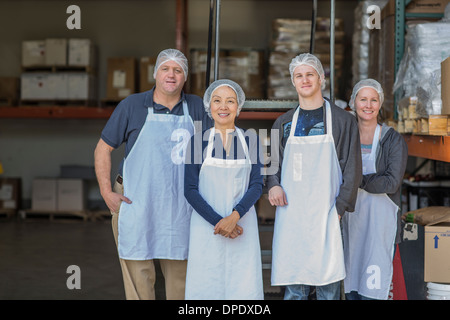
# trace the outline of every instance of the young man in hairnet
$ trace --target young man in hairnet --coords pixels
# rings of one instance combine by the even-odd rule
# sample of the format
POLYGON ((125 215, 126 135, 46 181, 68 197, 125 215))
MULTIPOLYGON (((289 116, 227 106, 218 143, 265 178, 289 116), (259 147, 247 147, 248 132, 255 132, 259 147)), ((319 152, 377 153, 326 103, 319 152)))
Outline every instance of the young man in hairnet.
POLYGON ((308 299, 311 286, 315 286, 317 299, 330 300, 340 298, 340 281, 345 278, 344 260, 340 224, 340 218, 346 211, 350 212, 354 210, 358 187, 362 177, 360 146, 358 129, 355 117, 322 96, 322 91, 325 87, 325 79, 322 64, 316 56, 307 53, 295 57, 289 66, 292 82, 298 94, 299 105, 278 118, 271 129, 279 131, 279 162, 278 171, 268 177, 269 200, 272 205, 277 206, 273 239, 272 276, 272 286, 286 286, 285 299, 308 299))
POLYGON ((153 75, 156 81, 154 88, 146 92, 130 95, 118 104, 102 132, 101 137, 95 150, 95 168, 101 194, 112 214, 112 225, 121 265, 125 290, 126 299, 155 299, 155 271, 154 260, 158 259, 165 279, 166 299, 184 299, 189 233, 189 223, 192 209, 184 197, 184 163, 179 159, 184 159, 184 148, 200 122, 203 128, 210 128, 213 124, 204 109, 202 99, 194 95, 186 94, 182 90, 188 75, 188 62, 183 53, 174 49, 166 49, 158 55, 153 75), (121 163, 113 188, 111 188, 111 152, 119 147, 125 142, 125 156, 121 163))

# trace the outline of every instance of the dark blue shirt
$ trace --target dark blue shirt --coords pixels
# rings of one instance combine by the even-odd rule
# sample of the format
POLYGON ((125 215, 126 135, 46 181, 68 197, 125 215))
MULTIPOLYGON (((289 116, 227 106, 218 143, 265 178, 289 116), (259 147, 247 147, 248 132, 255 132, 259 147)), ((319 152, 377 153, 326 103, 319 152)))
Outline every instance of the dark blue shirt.
MULTIPOLYGON (((294 136, 304 136, 321 135, 325 133, 323 116, 324 110, 323 106, 313 110, 306 110, 299 107, 299 112, 296 126, 294 136)), ((292 122, 289 122, 284 125, 283 132, 283 142, 286 142, 290 134, 292 122)))
MULTIPOLYGON (((199 192, 199 178, 200 170, 204 160, 208 143, 209 129, 205 132, 196 134, 191 139, 186 151, 185 176, 184 188, 185 197, 194 209, 206 220, 214 226, 224 217, 215 211, 205 200, 199 192)), ((263 183, 261 150, 260 141, 255 132, 247 130, 244 135, 248 148, 252 167, 247 191, 239 202, 235 207, 241 217, 245 215, 258 200, 262 193, 263 183)), ((228 155, 225 151, 219 134, 217 133, 215 137, 212 153, 212 157, 223 159, 244 159, 244 154, 240 140, 235 131, 228 155)))
MULTIPOLYGON (((154 113, 183 116, 183 101, 187 102, 190 116, 196 126, 196 132, 200 132, 213 126, 213 121, 204 110, 203 102, 200 97, 193 95, 181 93, 181 100, 170 110, 165 106, 158 104, 153 101, 153 89, 142 93, 133 94, 122 100, 115 109, 103 130, 100 137, 110 146, 116 149, 125 142, 125 159, 133 146, 146 120, 148 113, 148 107, 154 107, 154 113)), ((117 172, 122 175, 123 163, 123 159, 117 172)))

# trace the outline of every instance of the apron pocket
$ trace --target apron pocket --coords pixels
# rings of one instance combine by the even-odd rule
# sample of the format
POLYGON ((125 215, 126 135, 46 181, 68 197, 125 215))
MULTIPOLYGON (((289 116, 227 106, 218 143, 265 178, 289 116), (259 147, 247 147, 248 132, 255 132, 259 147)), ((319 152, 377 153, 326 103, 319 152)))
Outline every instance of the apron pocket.
POLYGON ((296 181, 302 181, 302 158, 303 154, 301 153, 294 153, 293 158, 293 180, 296 181))

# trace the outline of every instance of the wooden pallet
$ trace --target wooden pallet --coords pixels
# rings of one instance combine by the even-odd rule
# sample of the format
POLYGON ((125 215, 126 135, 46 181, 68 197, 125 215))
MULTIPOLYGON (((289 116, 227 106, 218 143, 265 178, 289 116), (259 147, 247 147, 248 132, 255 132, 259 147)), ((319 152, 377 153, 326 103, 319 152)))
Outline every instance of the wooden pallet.
POLYGON ((17 99, 10 98, 6 98, 0 97, 0 107, 3 106, 17 106, 17 99))
POLYGON ((21 107, 22 106, 81 106, 98 107, 99 105, 98 101, 94 100, 84 99, 21 99, 19 103, 21 107))
POLYGON ((50 221, 56 218, 67 218, 69 217, 74 218, 72 217, 80 218, 85 221, 88 221, 90 217, 90 212, 84 210, 80 211, 59 211, 39 210, 35 210, 30 209, 26 210, 20 210, 19 212, 19 216, 24 219, 28 217, 48 217, 50 221))
POLYGON ((51 66, 42 65, 40 66, 22 66, 22 72, 49 72, 53 73, 66 72, 81 72, 85 73, 94 74, 95 72, 96 71, 94 67, 90 66, 69 66, 71 65, 51 66))
POLYGON ((17 214, 17 210, 15 209, 0 209, 0 217, 3 217, 10 218, 16 215, 17 214))

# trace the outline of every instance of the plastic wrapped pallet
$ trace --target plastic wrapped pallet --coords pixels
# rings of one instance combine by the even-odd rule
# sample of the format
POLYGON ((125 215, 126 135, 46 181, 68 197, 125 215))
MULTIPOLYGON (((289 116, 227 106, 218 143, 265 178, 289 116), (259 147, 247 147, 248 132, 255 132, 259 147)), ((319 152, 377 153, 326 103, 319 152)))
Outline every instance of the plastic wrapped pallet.
POLYGON ((401 61, 396 79, 394 85, 394 90, 401 90, 403 96, 417 96, 426 109, 429 114, 440 114, 441 97, 440 82, 440 65, 442 61, 450 55, 450 21, 442 21, 431 23, 422 23, 414 25, 409 25, 405 40, 405 53, 401 61))
MULTIPOLYGON (((243 89, 246 95, 247 99, 263 99, 265 96, 265 84, 264 53, 261 49, 242 49, 221 49, 219 53, 219 78, 226 78, 238 82, 243 89)), ((203 96, 206 84, 207 51, 204 49, 191 49, 191 78, 190 83, 191 93, 203 96)), ((210 80, 210 84, 214 79, 214 55, 212 55, 211 59, 210 80)))
MULTIPOLYGON (((272 23, 272 38, 269 55, 269 64, 267 88, 267 97, 270 99, 297 99, 297 93, 291 82, 289 70, 289 64, 294 57, 301 53, 310 52, 311 20, 287 19, 275 19, 272 23)), ((330 71, 330 22, 329 18, 318 17, 316 21, 314 54, 320 59, 323 65, 327 82, 327 86, 324 91, 325 95, 330 89, 329 77, 330 71)), ((342 65, 344 58, 344 52, 345 48, 344 41, 344 36, 343 19, 335 19, 335 70, 336 82, 342 72, 342 65)))

